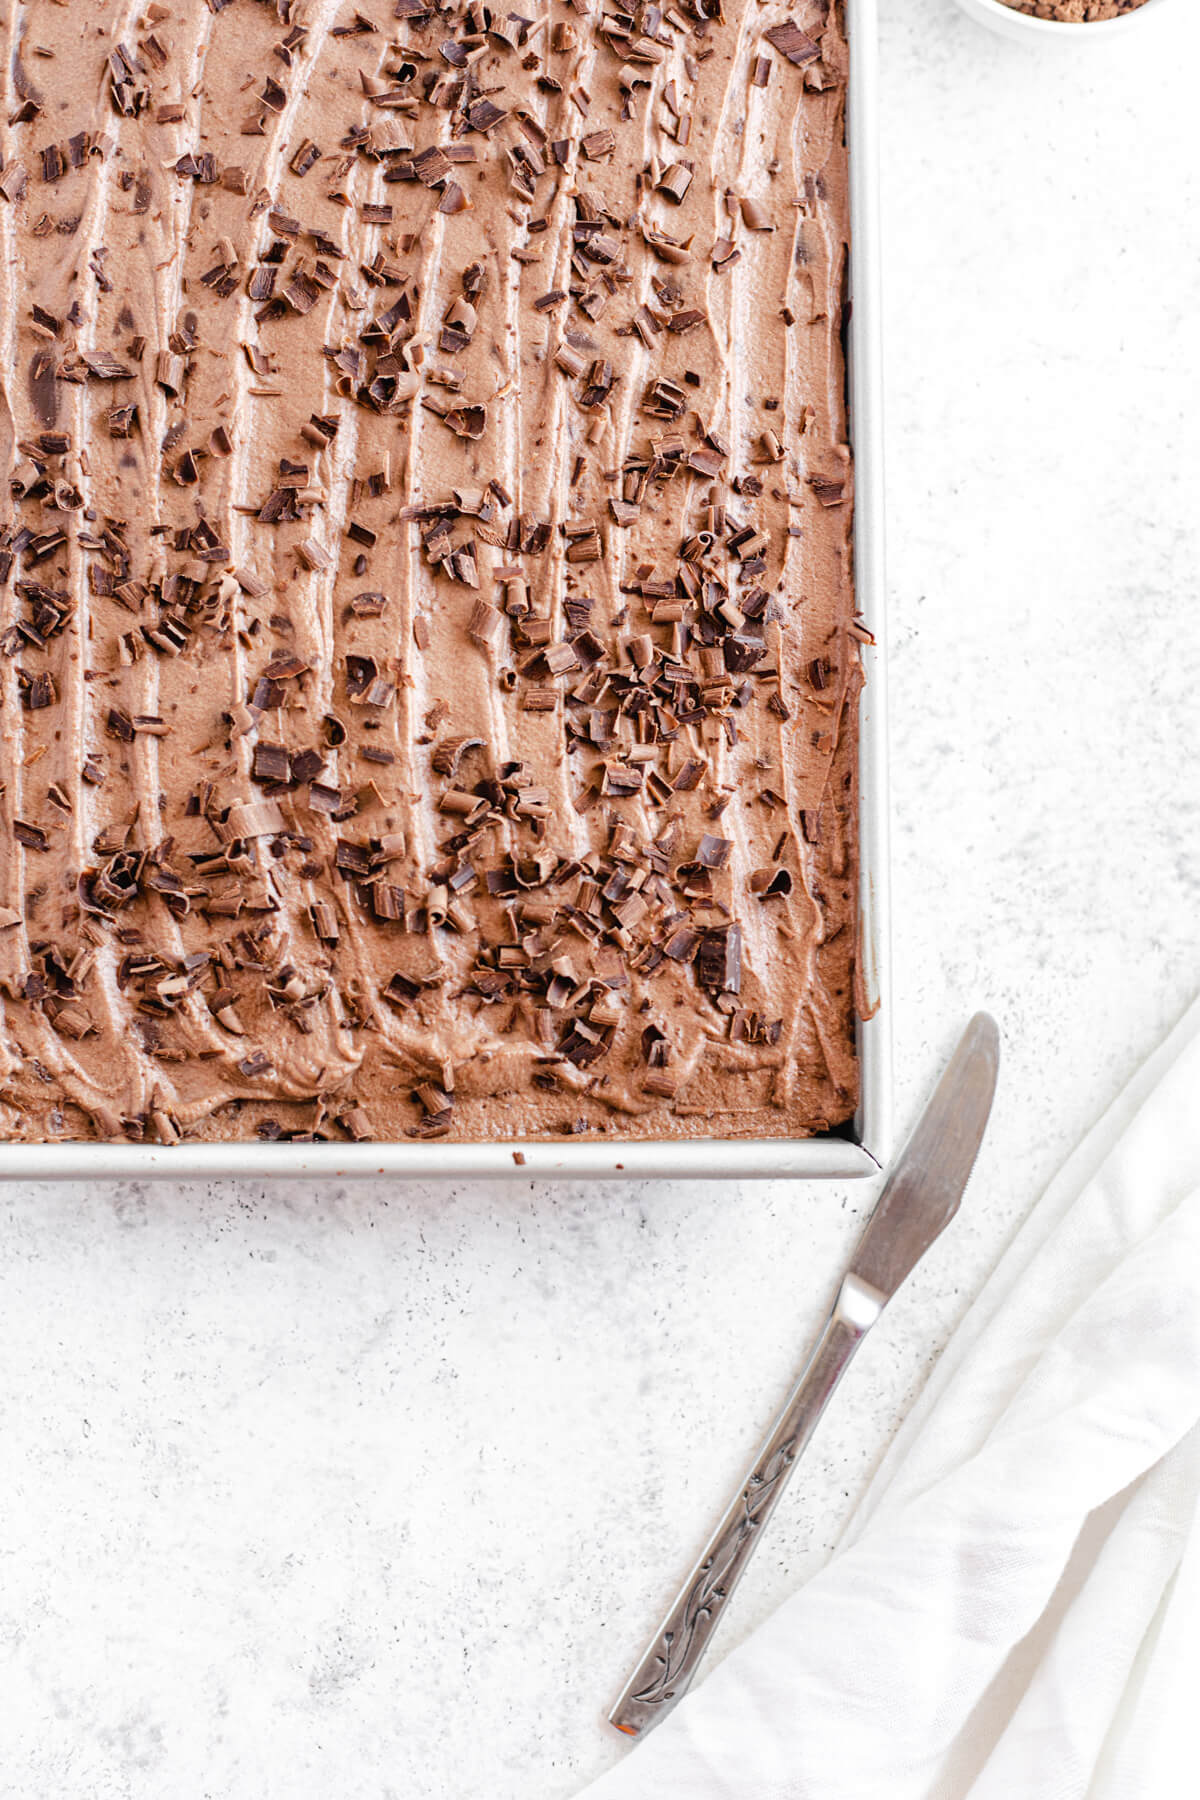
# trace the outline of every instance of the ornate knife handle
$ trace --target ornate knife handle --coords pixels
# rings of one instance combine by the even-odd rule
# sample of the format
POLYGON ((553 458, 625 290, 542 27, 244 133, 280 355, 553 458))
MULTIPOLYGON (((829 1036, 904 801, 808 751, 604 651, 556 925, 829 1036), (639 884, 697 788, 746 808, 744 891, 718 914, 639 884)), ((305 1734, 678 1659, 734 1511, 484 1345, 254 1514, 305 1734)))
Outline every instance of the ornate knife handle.
POLYGON ((750 1473, 713 1534, 609 1717, 610 1723, 629 1735, 640 1735, 662 1720, 689 1689, 698 1665, 787 1482, 789 1476, 862 1339, 882 1310, 886 1297, 858 1277, 848 1273, 810 1359, 758 1453, 750 1473))

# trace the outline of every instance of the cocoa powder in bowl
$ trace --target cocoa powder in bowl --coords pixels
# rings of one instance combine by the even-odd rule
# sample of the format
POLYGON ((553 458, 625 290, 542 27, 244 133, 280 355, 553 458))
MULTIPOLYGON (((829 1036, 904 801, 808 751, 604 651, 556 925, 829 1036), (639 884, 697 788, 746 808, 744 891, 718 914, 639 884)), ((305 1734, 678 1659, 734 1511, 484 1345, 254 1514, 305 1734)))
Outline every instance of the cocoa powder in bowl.
POLYGON ((1044 20, 1063 23, 1085 23, 1109 20, 1138 9, 1146 0, 1003 0, 1010 8, 1044 20))

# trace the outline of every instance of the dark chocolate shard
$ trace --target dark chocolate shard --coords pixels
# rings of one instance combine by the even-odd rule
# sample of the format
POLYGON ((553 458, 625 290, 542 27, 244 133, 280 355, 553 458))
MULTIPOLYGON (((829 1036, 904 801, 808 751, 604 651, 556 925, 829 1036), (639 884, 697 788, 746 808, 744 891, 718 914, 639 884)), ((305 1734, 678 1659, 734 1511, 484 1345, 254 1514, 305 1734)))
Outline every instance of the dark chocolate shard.
POLYGON ((803 67, 820 57, 820 46, 793 21, 789 21, 769 29, 764 34, 768 42, 796 66, 803 67))
POLYGON ((742 934, 740 925, 735 922, 727 926, 706 930, 701 938, 696 954, 695 963, 697 978, 701 985, 712 992, 738 994, 741 987, 741 960, 742 934))

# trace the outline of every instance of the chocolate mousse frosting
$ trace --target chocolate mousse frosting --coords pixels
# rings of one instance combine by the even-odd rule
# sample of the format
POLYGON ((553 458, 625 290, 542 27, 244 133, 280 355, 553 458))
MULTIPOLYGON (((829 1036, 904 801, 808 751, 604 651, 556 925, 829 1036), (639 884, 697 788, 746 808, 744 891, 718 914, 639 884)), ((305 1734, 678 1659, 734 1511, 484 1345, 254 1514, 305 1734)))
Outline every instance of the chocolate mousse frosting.
POLYGON ((0 530, 0 1134, 12 1139, 694 1137, 811 1135, 846 1122, 855 1108, 856 710, 866 629, 855 615, 843 354, 848 218, 844 117, 847 50, 840 0, 575 1, 511 12, 439 0, 31 0, 6 9, 0 210, 6 499, 0 530))

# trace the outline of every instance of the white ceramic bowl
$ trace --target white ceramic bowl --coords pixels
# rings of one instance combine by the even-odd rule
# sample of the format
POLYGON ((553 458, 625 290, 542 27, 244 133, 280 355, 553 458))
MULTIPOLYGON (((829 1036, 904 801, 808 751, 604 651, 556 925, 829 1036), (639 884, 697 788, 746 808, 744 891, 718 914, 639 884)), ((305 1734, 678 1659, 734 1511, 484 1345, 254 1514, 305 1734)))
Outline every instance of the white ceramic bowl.
POLYGON ((1000 35, 1032 43, 1039 40, 1043 43, 1077 41, 1080 45, 1111 43, 1114 39, 1152 22, 1167 8, 1172 0, 1145 0, 1140 7, 1111 19, 1083 24, 1046 20, 1018 11, 999 0, 957 0, 960 7, 976 21, 1000 35))

